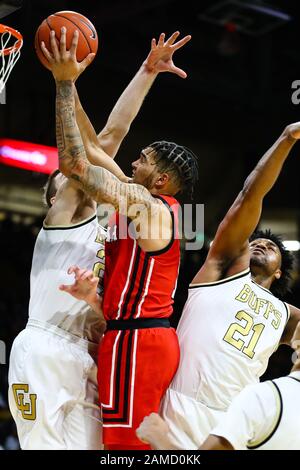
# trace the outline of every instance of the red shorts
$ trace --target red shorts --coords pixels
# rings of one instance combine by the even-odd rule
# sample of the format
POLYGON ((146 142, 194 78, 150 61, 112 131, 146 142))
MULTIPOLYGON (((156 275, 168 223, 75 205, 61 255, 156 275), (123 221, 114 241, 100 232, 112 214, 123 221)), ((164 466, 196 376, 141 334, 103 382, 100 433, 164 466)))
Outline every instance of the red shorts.
POLYGON ((135 431, 145 416, 151 413, 159 411, 160 402, 176 371, 179 363, 179 347, 177 335, 173 328, 146 328, 148 329, 128 330, 118 331, 114 330, 106 332, 100 344, 98 366, 99 395, 103 414, 103 441, 105 445, 122 445, 125 450, 127 446, 140 446, 144 444, 136 437, 135 431))

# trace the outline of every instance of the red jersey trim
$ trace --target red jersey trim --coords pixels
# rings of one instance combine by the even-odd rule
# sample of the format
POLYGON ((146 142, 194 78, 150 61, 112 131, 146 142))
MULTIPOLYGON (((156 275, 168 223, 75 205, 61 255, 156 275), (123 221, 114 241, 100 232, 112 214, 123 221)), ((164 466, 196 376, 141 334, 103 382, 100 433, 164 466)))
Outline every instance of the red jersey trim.
POLYGON ((113 364, 115 358, 112 358, 112 373, 110 386, 114 392, 113 402, 108 405, 102 403, 103 425, 108 427, 119 426, 132 427, 133 413, 134 386, 135 378, 136 352, 137 342, 137 331, 131 330, 128 335, 123 331, 116 338, 118 345, 117 357, 115 359, 115 364, 113 364), (121 363, 124 356, 126 356, 125 371, 121 364, 121 363))

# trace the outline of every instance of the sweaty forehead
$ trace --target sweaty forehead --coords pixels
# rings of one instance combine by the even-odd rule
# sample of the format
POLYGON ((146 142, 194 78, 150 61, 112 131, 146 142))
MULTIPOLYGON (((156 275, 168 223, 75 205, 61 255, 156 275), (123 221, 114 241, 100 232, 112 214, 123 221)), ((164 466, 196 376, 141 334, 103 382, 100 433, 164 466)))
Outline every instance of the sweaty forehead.
POLYGON ((259 243, 263 242, 262 243, 273 246, 274 247, 279 251, 280 251, 279 248, 276 243, 275 244, 272 240, 264 238, 258 238, 256 239, 251 241, 250 245, 259 243))
POLYGON ((141 154, 145 156, 148 159, 146 160, 150 160, 150 161, 154 158, 156 154, 155 150, 151 147, 147 147, 143 149, 142 148, 141 154))

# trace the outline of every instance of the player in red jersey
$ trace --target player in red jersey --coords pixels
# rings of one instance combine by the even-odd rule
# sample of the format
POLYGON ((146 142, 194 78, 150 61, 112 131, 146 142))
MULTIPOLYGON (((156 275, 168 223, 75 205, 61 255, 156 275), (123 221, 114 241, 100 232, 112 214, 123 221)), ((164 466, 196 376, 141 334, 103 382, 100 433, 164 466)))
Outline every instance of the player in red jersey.
MULTIPOLYGON (((107 331, 100 345, 99 358, 100 369, 99 378, 99 390, 103 413, 104 431, 104 443, 108 449, 149 449, 135 436, 135 431, 145 415, 158 410, 161 399, 173 377, 179 363, 179 349, 176 333, 170 326, 168 318, 172 312, 173 296, 176 286, 180 258, 178 234, 178 204, 173 195, 187 188, 192 188, 197 177, 197 159, 189 149, 171 142, 162 141, 153 143, 142 150, 138 158, 133 164, 132 184, 121 182, 105 169, 93 166, 88 161, 76 121, 75 110, 75 91, 74 82, 81 71, 75 55, 78 35, 75 34, 71 51, 65 51, 65 60, 59 61, 52 57, 52 71, 56 79, 57 91, 56 107, 57 111, 57 137, 61 172, 76 181, 83 190, 97 201, 112 204, 116 211, 109 225, 109 237, 106 247, 106 267, 104 285, 103 313, 107 322, 107 331)), ((165 43, 163 34, 157 44, 152 42, 152 50, 164 49, 161 66, 176 69, 172 61, 173 52, 187 41, 186 37, 174 45, 177 33, 165 43)), ((97 309, 98 299, 89 294, 85 299, 97 309)), ((104 152, 99 148, 100 155, 105 156, 104 152)), ((155 76, 159 71, 157 66, 154 72, 155 76)), ((181 77, 186 74, 180 70, 181 77)))

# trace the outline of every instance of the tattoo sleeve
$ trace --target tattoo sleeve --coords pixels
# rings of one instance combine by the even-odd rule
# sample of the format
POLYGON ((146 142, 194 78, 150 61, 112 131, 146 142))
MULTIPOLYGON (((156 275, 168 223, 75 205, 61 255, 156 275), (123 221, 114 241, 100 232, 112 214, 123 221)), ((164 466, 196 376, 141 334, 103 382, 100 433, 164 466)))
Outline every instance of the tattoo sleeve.
POLYGON ((76 121, 75 106, 75 87, 72 81, 57 81, 56 108, 56 134, 59 158, 59 168, 65 176, 77 181, 83 190, 97 202, 104 202, 113 204, 115 208, 119 210, 122 206, 128 208, 133 204, 143 204, 146 208, 159 203, 151 194, 147 189, 140 185, 123 183, 110 172, 103 168, 96 166, 90 164, 86 156, 85 150, 79 129, 76 121))

